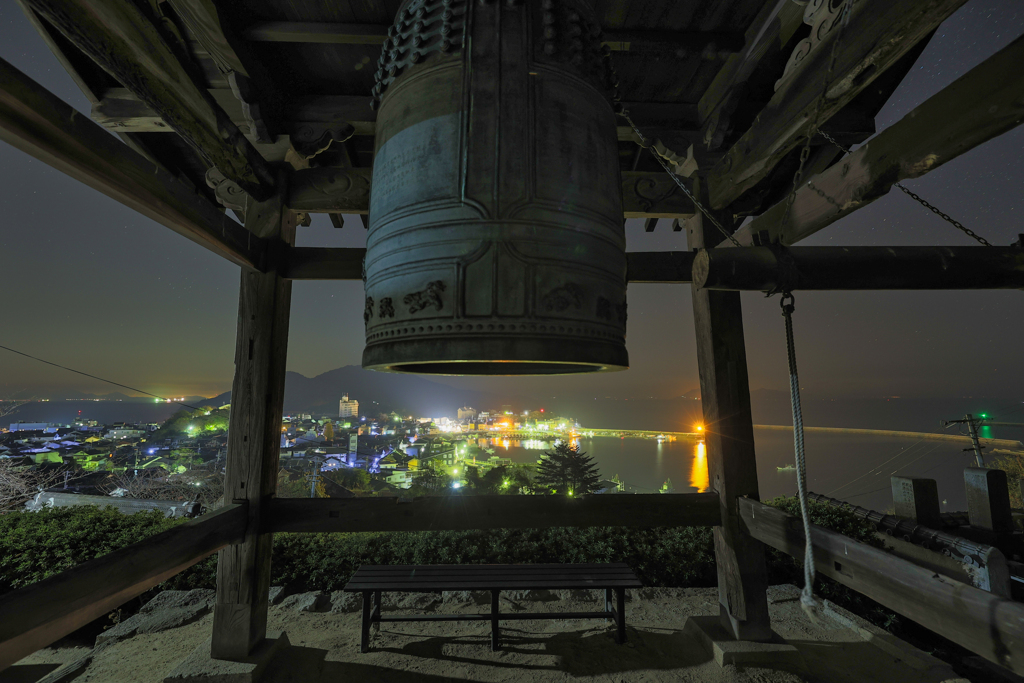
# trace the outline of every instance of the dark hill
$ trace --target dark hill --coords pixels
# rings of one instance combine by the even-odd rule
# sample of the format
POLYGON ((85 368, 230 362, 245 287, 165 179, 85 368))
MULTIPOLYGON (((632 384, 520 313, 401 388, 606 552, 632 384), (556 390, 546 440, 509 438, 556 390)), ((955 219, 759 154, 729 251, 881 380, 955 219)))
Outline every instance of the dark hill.
MULTIPOLYGON (((286 376, 285 412, 311 412, 336 415, 338 402, 345 393, 360 403, 360 412, 366 414, 395 411, 403 415, 428 416, 455 416, 457 408, 468 405, 480 408, 501 404, 501 398, 485 392, 459 389, 431 381, 418 376, 376 372, 350 365, 323 373, 311 378, 289 370, 286 376)), ((231 391, 209 400, 216 405, 230 402, 231 391)))

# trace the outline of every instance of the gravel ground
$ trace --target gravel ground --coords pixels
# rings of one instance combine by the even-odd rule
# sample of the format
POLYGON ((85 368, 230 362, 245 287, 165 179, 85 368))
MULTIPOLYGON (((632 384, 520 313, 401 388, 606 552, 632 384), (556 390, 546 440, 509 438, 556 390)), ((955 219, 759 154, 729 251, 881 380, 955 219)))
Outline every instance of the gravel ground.
MULTIPOLYGON (((364 682, 468 680, 473 681, 674 681, 783 683, 796 681, 906 683, 964 682, 947 665, 841 609, 830 607, 816 624, 802 612, 796 587, 779 586, 769 589, 770 613, 775 631, 798 649, 802 663, 720 667, 696 639, 682 631, 687 617, 718 614, 717 589, 643 589, 630 593, 627 605, 628 643, 615 645, 612 626, 603 620, 511 620, 502 624, 503 650, 491 653, 488 622, 422 622, 384 623, 372 636, 370 653, 359 654, 359 603, 356 597, 340 593, 289 595, 277 590, 269 617, 269 631, 285 631, 292 645, 271 664, 262 680, 286 683, 351 680, 364 682)), ((196 591, 163 597, 159 605, 139 613, 143 617, 107 635, 96 649, 72 648, 40 650, 0 675, 0 683, 66 683, 157 683, 210 635, 212 595, 196 591), (57 667, 76 662, 63 672, 57 667)), ((464 613, 488 611, 487 595, 465 593, 385 595, 384 613, 464 613)), ((544 612, 600 610, 604 605, 590 591, 536 592, 502 598, 502 610, 544 612)))

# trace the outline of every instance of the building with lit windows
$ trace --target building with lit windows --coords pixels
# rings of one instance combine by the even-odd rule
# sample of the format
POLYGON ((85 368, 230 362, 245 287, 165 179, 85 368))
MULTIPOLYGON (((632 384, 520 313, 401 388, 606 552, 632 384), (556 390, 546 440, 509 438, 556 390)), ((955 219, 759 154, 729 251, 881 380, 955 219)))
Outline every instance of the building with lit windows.
POLYGON ((358 415, 359 405, 357 400, 349 400, 348 394, 345 394, 339 403, 339 412, 338 417, 357 417, 358 415))

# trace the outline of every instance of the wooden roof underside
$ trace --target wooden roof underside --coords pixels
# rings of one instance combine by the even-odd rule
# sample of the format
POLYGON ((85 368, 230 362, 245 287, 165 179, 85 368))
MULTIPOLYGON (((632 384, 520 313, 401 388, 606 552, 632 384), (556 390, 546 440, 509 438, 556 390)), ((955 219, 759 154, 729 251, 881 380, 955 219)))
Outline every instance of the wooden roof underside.
MULTIPOLYGON (((779 131, 808 114, 821 89, 829 42, 823 42, 799 67, 786 69, 792 54, 813 35, 802 7, 788 0, 594 0, 620 83, 620 97, 644 133, 683 157, 691 145, 699 174, 709 178, 712 203, 738 214, 759 214, 788 194, 797 161, 801 131, 779 131)), ((375 114, 368 104, 383 36, 399 8, 400 0, 222 0, 138 0, 140 15, 149 18, 196 88, 205 92, 266 162, 289 162, 293 168, 356 169, 368 187, 375 114), (307 159, 308 152, 333 136, 340 119, 355 127, 355 135, 307 159)), ((874 133, 874 117, 913 64, 935 27, 965 0, 859 0, 837 60, 837 78, 847 71, 861 80, 823 111, 822 128, 847 146, 860 142, 874 133), (880 57, 876 42, 898 44, 880 57)), ((127 82, 62 26, 52 6, 120 6, 127 0, 20 0, 45 39, 93 103, 92 118, 179 178, 186 179, 211 200, 219 199, 206 183, 211 160, 171 128, 169 115, 142 102, 137 83, 127 82)), ((619 129, 620 163, 630 182, 651 178, 670 194, 673 187, 653 157, 642 153, 624 120, 619 129)), ((688 216, 693 204, 678 196, 654 206, 643 196, 626 198, 627 216, 688 216)), ((817 136, 808 165, 809 175, 827 169, 842 153, 817 136)), ((366 213, 359 200, 341 206, 308 210, 366 213)))

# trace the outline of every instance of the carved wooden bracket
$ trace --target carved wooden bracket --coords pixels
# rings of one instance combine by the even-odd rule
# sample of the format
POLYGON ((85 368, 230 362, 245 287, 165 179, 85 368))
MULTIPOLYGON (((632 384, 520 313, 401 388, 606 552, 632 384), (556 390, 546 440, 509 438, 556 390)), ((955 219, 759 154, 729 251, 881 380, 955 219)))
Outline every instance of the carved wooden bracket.
POLYGON ((326 150, 334 142, 343 142, 353 136, 356 131, 355 127, 345 120, 336 120, 329 122, 304 122, 296 124, 291 128, 290 135, 291 144, 296 153, 307 160, 326 150))
POLYGON ((249 197, 245 191, 236 183, 230 180, 216 167, 212 167, 207 170, 205 178, 207 186, 213 189, 218 203, 226 208, 244 213, 249 197))
POLYGON ((364 168, 349 168, 322 167, 294 171, 290 179, 288 205, 292 210, 306 212, 366 214, 369 208, 371 170, 364 168))
POLYGON ((257 138, 260 142, 269 143, 274 142, 275 132, 265 111, 266 107, 261 105, 256 88, 250 79, 241 73, 234 71, 227 76, 232 92, 241 104, 242 114, 248 127, 250 134, 257 138))
POLYGON ((623 210, 625 218, 672 218, 692 215, 694 211, 693 203, 666 173, 622 172, 623 210))
POLYGON ((811 26, 811 32, 809 36, 798 43, 786 64, 782 76, 775 82, 775 91, 779 90, 782 85, 797 71, 806 59, 824 40, 838 26, 842 16, 846 0, 810 0, 806 5, 804 12, 803 22, 811 26))

